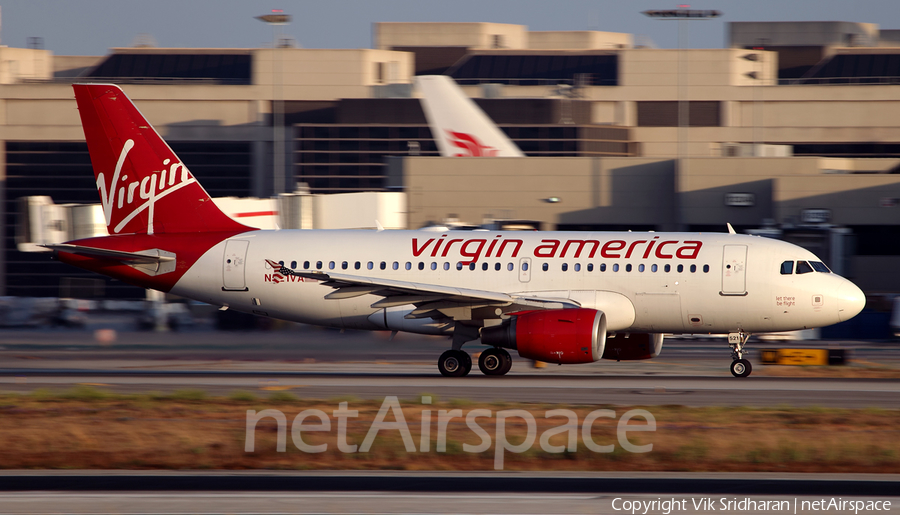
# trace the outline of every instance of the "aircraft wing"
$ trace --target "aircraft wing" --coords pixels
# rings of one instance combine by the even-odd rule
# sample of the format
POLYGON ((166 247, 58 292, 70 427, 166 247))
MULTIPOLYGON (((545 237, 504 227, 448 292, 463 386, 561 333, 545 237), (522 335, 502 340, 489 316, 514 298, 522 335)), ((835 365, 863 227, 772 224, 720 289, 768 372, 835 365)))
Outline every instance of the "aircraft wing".
POLYGON ((269 265, 283 275, 287 276, 291 275, 321 281, 323 285, 331 287, 335 289, 323 297, 327 300, 347 299, 369 294, 383 297, 370 306, 374 308, 385 308, 411 304, 417 307, 407 318, 452 318, 458 320, 471 319, 472 311, 484 308, 495 308, 486 312, 482 312, 480 318, 500 318, 496 308, 503 308, 500 313, 528 309, 556 309, 579 307, 578 303, 567 298, 556 298, 508 294, 500 292, 453 287, 430 284, 318 271, 295 271, 272 260, 266 260, 269 265))

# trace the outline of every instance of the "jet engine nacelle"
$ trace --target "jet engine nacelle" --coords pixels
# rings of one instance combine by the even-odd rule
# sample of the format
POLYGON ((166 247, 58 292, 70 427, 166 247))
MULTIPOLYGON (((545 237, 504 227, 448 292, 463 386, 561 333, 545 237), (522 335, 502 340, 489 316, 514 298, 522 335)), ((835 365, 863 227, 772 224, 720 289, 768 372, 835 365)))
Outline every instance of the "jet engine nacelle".
POLYGON ((483 328, 481 341, 486 345, 516 349, 521 357, 552 363, 570 364, 596 362, 604 353, 607 329, 607 321, 604 313, 593 309, 578 308, 571 309, 532 311, 518 314, 498 326, 483 328))
POLYGON ((604 352, 601 358, 612 360, 637 360, 650 359, 655 357, 660 353, 663 343, 664 335, 660 333, 619 333, 612 337, 607 338, 604 352))

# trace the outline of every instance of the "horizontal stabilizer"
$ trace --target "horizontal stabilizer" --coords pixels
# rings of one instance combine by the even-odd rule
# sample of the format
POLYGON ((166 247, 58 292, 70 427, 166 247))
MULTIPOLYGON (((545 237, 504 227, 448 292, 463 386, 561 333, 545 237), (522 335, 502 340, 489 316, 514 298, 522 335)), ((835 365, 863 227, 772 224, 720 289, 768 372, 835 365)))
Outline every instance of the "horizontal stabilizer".
POLYGON ((41 246, 54 251, 95 258, 102 258, 115 260, 154 276, 170 272, 176 270, 176 254, 158 249, 152 249, 134 252, 105 249, 69 244, 49 244, 41 246))

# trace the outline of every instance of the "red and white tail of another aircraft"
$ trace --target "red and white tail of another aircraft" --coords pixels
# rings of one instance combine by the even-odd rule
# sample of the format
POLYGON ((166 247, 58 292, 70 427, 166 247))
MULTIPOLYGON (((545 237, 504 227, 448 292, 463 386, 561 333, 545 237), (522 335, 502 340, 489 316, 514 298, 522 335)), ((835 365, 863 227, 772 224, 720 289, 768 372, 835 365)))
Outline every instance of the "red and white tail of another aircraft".
POLYGON ((557 363, 586 363, 604 359, 621 360, 654 358, 661 350, 664 333, 729 333, 733 375, 746 377, 751 371, 743 350, 750 333, 792 330, 829 325, 852 318, 864 307, 864 295, 853 283, 832 273, 813 253, 785 242, 736 234, 655 233, 259 230, 241 225, 222 213, 181 161, 117 86, 93 84, 73 86, 110 235, 47 246, 64 262, 130 283, 257 315, 342 328, 401 331, 452 336, 452 346, 438 360, 439 371, 446 376, 464 376, 472 369, 472 361, 462 345, 479 339, 486 346, 477 363, 484 374, 504 375, 511 367, 510 348, 523 357, 557 363))
POLYGON ((434 76, 419 76, 415 78, 416 85, 422 95, 421 103, 441 156, 446 157, 524 157, 523 153, 461 89, 451 77, 440 75, 434 76))

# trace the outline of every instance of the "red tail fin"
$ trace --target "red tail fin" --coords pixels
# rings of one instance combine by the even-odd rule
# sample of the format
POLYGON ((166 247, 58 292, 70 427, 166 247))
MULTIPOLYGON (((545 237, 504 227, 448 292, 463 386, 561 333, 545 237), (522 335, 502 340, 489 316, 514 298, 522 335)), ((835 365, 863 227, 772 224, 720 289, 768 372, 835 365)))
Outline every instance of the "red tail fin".
POLYGON ((118 86, 106 84, 75 84, 74 90, 108 228, 110 234, 141 234, 207 232, 251 230, 222 213, 190 172, 118 86))

